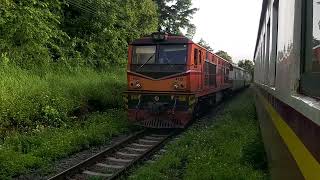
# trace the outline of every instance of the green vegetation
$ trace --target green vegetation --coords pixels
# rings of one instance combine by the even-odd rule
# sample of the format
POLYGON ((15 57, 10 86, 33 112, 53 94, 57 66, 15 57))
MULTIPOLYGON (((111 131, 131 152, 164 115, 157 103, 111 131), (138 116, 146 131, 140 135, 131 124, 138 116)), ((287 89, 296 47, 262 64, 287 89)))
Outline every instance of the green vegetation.
POLYGON ((208 50, 208 51, 213 52, 214 50, 210 45, 210 44, 206 42, 202 37, 198 43, 200 45, 208 50))
POLYGON ((252 76, 253 78, 254 72, 254 65, 253 61, 246 59, 245 60, 241 60, 238 62, 238 66, 242 68, 243 68, 249 72, 250 72, 250 73, 252 76))
POLYGON ((124 66, 127 56, 127 44, 132 40, 155 31, 158 26, 158 14, 156 4, 151 0, 88 0, 48 0, 44 1, 30 0, 0 0, 0 96, 0 179, 9 178, 39 167, 43 168, 55 160, 89 147, 106 141, 112 136, 128 130, 129 126, 126 122, 126 117, 121 93, 126 88, 126 75, 124 66))
POLYGON ((189 32, 194 32, 194 26, 188 22, 195 10, 191 9, 191 0, 179 0, 171 5, 167 3, 172 1, 164 0, 161 7, 161 1, 143 0, 50 0, 43 1, 33 0, 0 0, 0 124, 0 179, 5 179, 25 173, 34 168, 43 168, 49 165, 53 161, 94 145, 104 143, 112 136, 126 131, 131 127, 127 124, 121 92, 126 88, 125 66, 127 55, 127 46, 130 41, 153 32, 161 25, 164 29, 193 27, 189 32), (160 11, 168 13, 166 17, 160 15, 160 11))
POLYGON ((113 136, 127 131, 130 127, 126 120, 127 120, 121 93, 126 88, 125 79, 125 73, 124 68, 118 68, 118 70, 111 70, 100 72, 95 71, 90 68, 80 68, 70 71, 63 67, 42 75, 38 75, 27 70, 11 66, 9 67, 2 67, 0 71, 1 76, 0 83, 2 87, 0 91, 0 128, 1 132, 0 153, 0 179, 4 179, 28 172, 28 170, 35 168, 45 168, 53 161, 84 149, 107 142, 113 136))
POLYGON ((214 54, 216 54, 221 57, 228 61, 232 62, 232 58, 227 52, 220 50, 219 51, 214 54))
POLYGON ((41 68, 41 72, 46 68, 58 63, 68 66, 83 65, 98 68, 104 68, 111 64, 120 64, 125 62, 127 49, 127 43, 134 39, 157 30, 157 25, 158 17, 156 5, 152 0, 130 0, 126 1, 120 0, 78 0, 74 1, 52 0, 45 1, 29 0, 20 1, 8 0, 0 0, 0 57, 2 63, 9 63, 17 65, 24 68, 32 69, 36 66, 41 68))
POLYGON ((52 161, 67 156, 71 154, 90 147, 108 142, 112 136, 122 133, 128 130, 128 125, 126 119, 126 115, 123 111, 111 110, 113 111, 102 113, 96 113, 89 116, 85 122, 79 122, 71 127, 68 127, 56 129, 47 129, 39 127, 38 129, 31 133, 25 134, 18 133, 11 136, 5 140, 4 144, 1 145, 0 152, 0 179, 9 179, 16 175, 27 173, 30 169, 37 168, 47 168, 52 161))
POLYGON ((166 147, 167 152, 156 161, 141 168, 130 178, 133 179, 244 179, 268 179, 266 157, 261 139, 253 101, 248 90, 246 92, 237 97, 225 108, 223 112, 206 124, 202 126, 194 127, 186 132, 181 138, 166 147))
POLYGON ((169 33, 176 34, 182 34, 182 30, 186 28, 187 32, 186 36, 192 39, 196 31, 196 29, 195 25, 190 22, 190 21, 195 13, 198 9, 196 8, 192 8, 192 0, 155 0, 153 1, 157 4, 158 10, 158 14, 159 14, 158 18, 159 28, 169 33))
POLYGON ((21 132, 30 132, 40 126, 49 127, 64 127, 82 119, 90 112, 101 111, 112 108, 120 108, 124 107, 121 92, 126 88, 125 79, 126 75, 124 69, 114 70, 99 72, 93 70, 89 68, 81 68, 70 71, 65 68, 56 68, 55 70, 42 75, 38 75, 29 71, 14 67, 8 67, 2 66, 0 72, 1 77, 0 82, 1 86, 0 93, 0 137, 3 139, 12 132, 16 131, 21 132))

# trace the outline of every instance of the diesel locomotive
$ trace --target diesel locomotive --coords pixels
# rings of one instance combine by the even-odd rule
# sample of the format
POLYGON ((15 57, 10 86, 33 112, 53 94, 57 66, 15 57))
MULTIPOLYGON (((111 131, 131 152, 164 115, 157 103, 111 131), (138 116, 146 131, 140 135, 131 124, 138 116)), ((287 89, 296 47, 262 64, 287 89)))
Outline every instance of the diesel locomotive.
POLYGON ((319 141, 320 135, 320 25, 320 0, 264 0, 263 5, 259 29, 254 57, 255 61, 255 73, 256 105, 262 133, 271 173, 271 179, 288 179, 292 180, 299 179, 320 179, 320 145, 319 141))
POLYGON ((201 109, 214 104, 222 100, 223 96, 231 91, 239 89, 247 86, 251 79, 251 75, 243 69, 235 66, 228 61, 207 50, 184 36, 171 35, 158 32, 146 37, 136 40, 129 44, 128 53, 128 61, 127 74, 128 86, 124 98, 126 102, 129 120, 144 127, 157 128, 184 128, 197 114, 201 109))

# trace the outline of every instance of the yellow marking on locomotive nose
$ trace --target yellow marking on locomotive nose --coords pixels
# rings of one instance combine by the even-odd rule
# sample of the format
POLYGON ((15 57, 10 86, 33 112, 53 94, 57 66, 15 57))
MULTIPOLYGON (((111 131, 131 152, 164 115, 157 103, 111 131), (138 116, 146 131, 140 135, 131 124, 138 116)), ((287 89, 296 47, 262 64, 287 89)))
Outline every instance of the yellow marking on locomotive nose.
POLYGON ((179 96, 179 101, 186 101, 186 96, 179 96))
POLYGON ((137 100, 141 97, 138 95, 133 95, 132 94, 131 99, 136 100, 137 100))

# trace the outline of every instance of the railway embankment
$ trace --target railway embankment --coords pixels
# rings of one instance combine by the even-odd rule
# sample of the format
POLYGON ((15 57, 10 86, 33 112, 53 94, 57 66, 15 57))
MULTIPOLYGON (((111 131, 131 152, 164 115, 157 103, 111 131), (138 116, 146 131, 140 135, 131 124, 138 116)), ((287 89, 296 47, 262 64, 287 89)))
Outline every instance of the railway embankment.
POLYGON ((68 157, 73 154, 100 145, 108 143, 114 136, 126 133, 132 127, 127 123, 121 91, 126 87, 125 81, 126 77, 123 68, 115 69, 102 72, 95 71, 89 68, 82 67, 69 70, 65 68, 59 69, 51 70, 42 74, 37 73, 15 67, 3 67, 0 71, 1 78, 0 105, 0 179, 9 179, 19 177, 36 173, 40 169, 43 171, 51 171, 52 164, 61 158, 68 157))
POLYGON ((268 179, 268 169, 266 157, 263 144, 261 137, 255 109, 254 102, 251 90, 246 90, 237 95, 231 101, 226 103, 222 111, 215 115, 205 117, 204 124, 198 126, 193 126, 179 137, 178 139, 166 146, 164 152, 148 163, 137 170, 134 174, 130 176, 130 179, 223 179, 268 179))

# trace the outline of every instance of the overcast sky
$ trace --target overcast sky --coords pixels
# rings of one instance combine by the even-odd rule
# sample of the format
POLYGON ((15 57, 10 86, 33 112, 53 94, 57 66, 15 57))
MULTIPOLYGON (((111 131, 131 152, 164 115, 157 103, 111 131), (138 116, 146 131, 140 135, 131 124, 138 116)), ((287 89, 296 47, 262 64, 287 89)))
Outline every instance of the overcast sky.
POLYGON ((254 51, 258 28, 262 4, 262 0, 192 0, 194 8, 195 7, 200 9, 194 16, 192 22, 196 25, 197 31, 193 41, 198 42, 202 37, 207 42, 208 42, 215 52, 219 50, 227 51, 233 58, 234 62, 236 62, 240 59, 252 59, 254 51))

